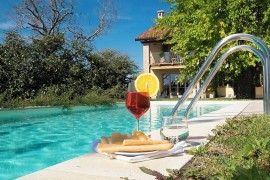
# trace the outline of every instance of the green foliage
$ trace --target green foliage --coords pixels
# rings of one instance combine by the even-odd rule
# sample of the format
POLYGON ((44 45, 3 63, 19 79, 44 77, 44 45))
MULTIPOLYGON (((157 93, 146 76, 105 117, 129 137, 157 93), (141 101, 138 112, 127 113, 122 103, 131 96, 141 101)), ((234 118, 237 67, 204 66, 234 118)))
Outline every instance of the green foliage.
POLYGON ((115 104, 115 100, 104 94, 98 94, 94 92, 88 92, 87 94, 82 97, 76 99, 76 101, 80 102, 81 104, 93 106, 102 105, 111 105, 115 104))
POLYGON ((218 127, 214 132, 215 136, 211 138, 211 141, 207 144, 207 148, 203 148, 203 151, 196 151, 193 161, 183 169, 182 173, 185 178, 202 179, 270 179, 270 133, 269 129, 270 121, 270 116, 259 115, 258 116, 240 117, 237 119, 231 119, 227 121, 227 124, 218 127))
POLYGON ((192 147, 192 148, 188 150, 188 153, 195 156, 201 156, 202 155, 206 152, 207 152, 208 149, 207 149, 206 145, 203 144, 197 147, 192 147))
POLYGON ((57 33, 53 36, 44 36, 40 38, 35 37, 31 37, 31 40, 27 40, 22 37, 15 31, 6 32, 4 41, 0 46, 0 83, 1 105, 6 106, 9 102, 11 106, 16 105, 17 101, 21 102, 32 101, 35 99, 37 105, 55 105, 64 104, 69 105, 69 101, 74 101, 74 99, 80 99, 81 103, 85 104, 97 105, 98 101, 102 104, 113 102, 111 99, 119 99, 123 98, 126 90, 126 85, 129 81, 129 77, 138 72, 138 66, 132 61, 128 55, 112 50, 106 50, 102 52, 93 53, 91 47, 85 44, 81 44, 77 40, 71 43, 67 42, 63 33, 57 33), (99 94, 94 101, 94 93, 99 94), (96 93, 95 89, 100 89, 96 93), (101 94, 105 97, 102 98, 101 94))
POLYGON ((235 173, 232 179, 237 180, 270 180, 270 176, 268 175, 263 171, 254 166, 250 167, 252 168, 246 169, 241 167, 237 167, 236 170, 236 175, 235 173))
POLYGON ((38 93, 38 95, 33 99, 25 100, 17 98, 18 99, 13 99, 6 101, 0 101, 1 107, 8 108, 21 108, 31 106, 59 106, 64 108, 68 108, 75 105, 92 106, 104 106, 113 105, 117 102, 116 101, 115 99, 111 98, 106 94, 102 93, 102 94, 91 91, 88 92, 84 95, 73 97, 72 92, 68 91, 63 93, 60 95, 55 94, 54 92, 50 91, 51 92, 43 93, 38 93))
POLYGON ((105 51, 93 54, 89 60, 89 64, 91 68, 91 83, 105 90, 111 88, 115 86, 121 86, 127 84, 130 80, 129 76, 138 72, 138 66, 132 61, 130 61, 129 56, 125 54, 120 54, 119 52, 112 50, 105 50, 105 51))
MULTIPOLYGON (((237 33, 248 33, 260 37, 266 44, 270 44, 270 25, 270 6, 268 0, 213 0, 166 0, 171 6, 170 12, 164 17, 158 20, 158 27, 169 31, 165 37, 169 41, 165 42, 173 45, 173 51, 185 58, 184 63, 186 67, 179 78, 182 81, 194 76, 205 60, 214 46, 223 38, 229 35, 237 33)), ((244 52, 238 52, 228 57, 228 58, 221 68, 218 75, 222 77, 223 80, 229 81, 241 74, 241 72, 247 69, 248 67, 261 66, 256 57, 250 53, 244 52)), ((239 41, 228 45, 222 49, 222 53, 231 46, 244 43, 239 41)), ((256 70, 255 76, 262 72, 260 68, 256 70)), ((253 42, 252 46, 256 46, 253 42)), ((217 58, 222 54, 220 53, 217 58)), ((252 44, 247 42, 246 44, 252 44)))

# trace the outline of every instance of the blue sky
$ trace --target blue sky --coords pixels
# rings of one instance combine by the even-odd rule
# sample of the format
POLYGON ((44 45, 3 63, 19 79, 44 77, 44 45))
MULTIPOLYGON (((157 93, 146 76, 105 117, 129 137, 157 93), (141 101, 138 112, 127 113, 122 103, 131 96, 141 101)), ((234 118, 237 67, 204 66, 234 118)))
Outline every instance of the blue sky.
MULTIPOLYGON (((113 49, 121 52, 130 55, 131 59, 135 61, 142 68, 142 43, 135 41, 135 38, 153 25, 154 25, 154 20, 157 16, 157 10, 165 10, 165 14, 168 10, 169 6, 167 3, 160 0, 117 0, 117 8, 119 19, 112 27, 108 33, 99 37, 94 43, 96 50, 113 49)), ((99 5, 96 0, 73 0, 77 6, 76 10, 80 17, 80 19, 83 23, 85 28, 93 26, 96 22, 97 14, 97 9, 99 5)), ((12 5, 16 4, 21 0, 0 0, 1 4, 0 9, 0 38, 4 37, 3 36, 3 31, 8 30, 14 27, 15 23, 9 18, 11 13, 12 5)))

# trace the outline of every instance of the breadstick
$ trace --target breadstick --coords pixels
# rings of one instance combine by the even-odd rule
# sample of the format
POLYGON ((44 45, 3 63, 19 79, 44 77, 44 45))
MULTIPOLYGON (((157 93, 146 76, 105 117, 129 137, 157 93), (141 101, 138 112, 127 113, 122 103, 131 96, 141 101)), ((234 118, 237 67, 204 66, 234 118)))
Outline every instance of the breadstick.
POLYGON ((116 152, 143 152, 159 150, 168 150, 172 148, 174 144, 168 143, 165 144, 161 144, 149 145, 131 146, 127 146, 111 144, 98 144, 98 150, 102 152, 107 152, 111 153, 116 152))
POLYGON ((148 145, 163 144, 167 144, 170 142, 166 140, 138 140, 130 139, 126 139, 123 141, 123 145, 126 146, 142 145, 148 145))

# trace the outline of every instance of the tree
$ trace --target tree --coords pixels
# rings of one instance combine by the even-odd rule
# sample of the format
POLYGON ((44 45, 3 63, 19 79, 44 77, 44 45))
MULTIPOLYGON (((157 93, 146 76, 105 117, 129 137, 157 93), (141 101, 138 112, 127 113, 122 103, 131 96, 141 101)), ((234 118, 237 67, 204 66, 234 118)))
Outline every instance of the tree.
POLYGON ((35 32, 42 36, 53 35, 62 32, 68 31, 72 33, 75 39, 82 41, 84 43, 93 41, 97 37, 108 31, 111 26, 117 19, 117 14, 114 1, 110 0, 105 0, 101 1, 101 10, 99 14, 99 23, 96 28, 90 29, 88 33, 85 32, 82 27, 78 27, 76 23, 76 16, 75 7, 72 0, 50 0, 46 1, 42 0, 21 0, 21 4, 14 6, 16 16, 16 20, 19 27, 29 28, 35 32))
POLYGON ((41 38, 34 38, 31 42, 27 41, 15 31, 6 33, 3 44, 0 44, 0 100, 7 101, 13 99, 33 99, 39 94, 48 94, 58 96, 68 93, 70 99, 87 94, 91 91, 105 92, 110 96, 114 98, 123 98, 125 94, 128 82, 132 76, 138 72, 138 66, 132 61, 128 55, 112 50, 107 50, 91 54, 91 49, 84 48, 79 51, 76 48, 76 43, 72 48, 65 46, 65 38, 62 33, 51 36, 44 36, 41 38))
POLYGON ((20 97, 23 93, 27 94, 32 93, 26 89, 30 83, 31 85, 31 77, 28 76, 28 72, 25 67, 28 67, 26 56, 29 52, 29 48, 21 36, 15 31, 10 32, 5 34, 4 44, 0 45, 0 94, 5 93, 4 98, 7 99, 14 97, 20 97))
MULTIPOLYGON (((184 61, 186 68, 183 72, 182 78, 193 77, 208 55, 216 43, 226 36, 236 33, 248 33, 259 37, 267 43, 270 43, 270 17, 270 6, 268 0, 192 0, 166 0, 171 6, 171 11, 163 18, 158 20, 158 26, 163 29, 168 29, 168 35, 172 38, 166 42, 174 45, 173 50, 187 59, 184 61)), ((254 81, 251 77, 257 76, 257 73, 261 73, 260 68, 252 68, 258 65, 260 65, 257 58, 246 52, 241 52, 231 55, 221 69, 220 73, 227 74, 227 81, 234 79, 234 83, 237 97, 239 98, 254 97, 254 81), (249 88, 245 87, 239 85, 249 86, 249 88)), ((228 46, 236 45, 232 43, 228 46)), ((236 42, 240 44, 244 42, 236 42)))
POLYGON ((112 96, 119 98, 124 98, 128 83, 134 74, 138 73, 139 67, 130 58, 127 54, 123 54, 114 50, 109 49, 93 54, 89 59, 89 79, 91 82, 90 84, 95 87, 99 87, 105 90, 110 90, 112 96))

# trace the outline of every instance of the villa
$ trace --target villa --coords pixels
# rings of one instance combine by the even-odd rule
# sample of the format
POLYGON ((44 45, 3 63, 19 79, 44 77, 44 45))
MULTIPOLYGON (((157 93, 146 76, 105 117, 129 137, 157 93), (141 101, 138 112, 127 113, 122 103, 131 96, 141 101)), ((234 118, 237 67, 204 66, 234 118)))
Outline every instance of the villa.
MULTIPOLYGON (((177 76, 180 76, 182 71, 185 67, 183 63, 184 59, 178 55, 171 52, 171 45, 165 44, 165 39, 161 39, 165 32, 157 29, 155 25, 150 28, 135 38, 135 41, 140 41, 143 45, 143 69, 144 73, 151 73, 155 74, 158 78, 160 83, 160 90, 157 97, 174 98, 180 97, 185 91, 189 84, 188 80, 187 82, 181 83, 177 82, 177 76)), ((215 90, 217 94, 205 94, 201 97, 203 98, 207 97, 212 98, 216 96, 230 98, 235 97, 234 91, 232 87, 228 84, 224 84, 215 90)), ((263 98, 263 93, 262 86, 255 88, 256 94, 256 98, 263 98)), ((157 13, 157 18, 162 18, 164 14, 164 10, 158 10, 157 13)), ((199 88, 200 88, 200 84, 197 84, 196 88, 194 88, 193 92, 190 97, 194 96, 199 88)))
MULTIPOLYGON (((180 56, 175 54, 170 51, 171 47, 170 45, 164 43, 165 40, 160 39, 165 32, 159 30, 154 26, 135 38, 135 41, 140 41, 143 45, 143 69, 145 73, 151 73, 155 74, 158 78, 160 82, 160 90, 158 96, 161 97, 179 97, 185 90, 188 85, 187 82, 181 84, 177 82, 176 76, 180 74, 181 70, 185 67, 182 60, 180 56)), ((164 12, 165 11, 161 10, 157 12, 159 18, 163 17, 164 12)))

